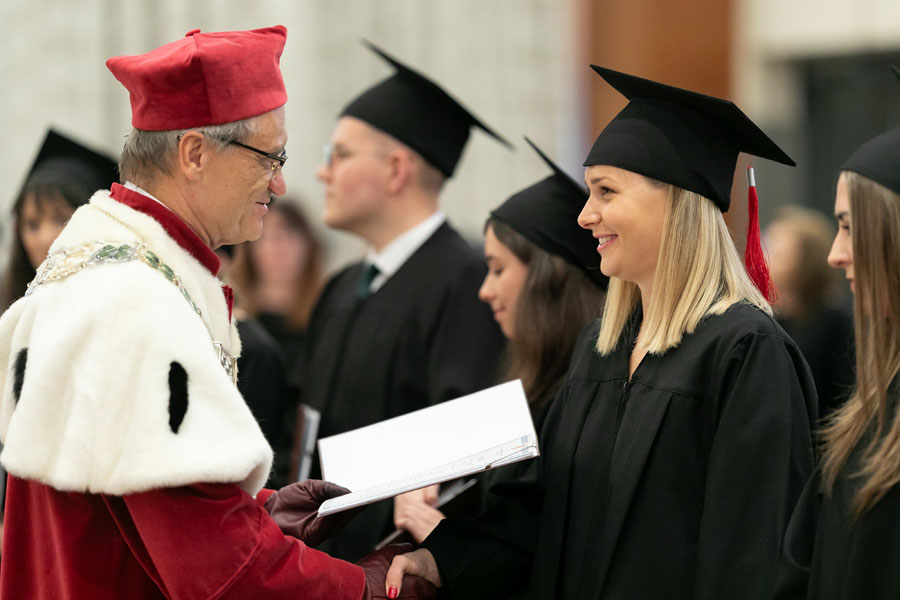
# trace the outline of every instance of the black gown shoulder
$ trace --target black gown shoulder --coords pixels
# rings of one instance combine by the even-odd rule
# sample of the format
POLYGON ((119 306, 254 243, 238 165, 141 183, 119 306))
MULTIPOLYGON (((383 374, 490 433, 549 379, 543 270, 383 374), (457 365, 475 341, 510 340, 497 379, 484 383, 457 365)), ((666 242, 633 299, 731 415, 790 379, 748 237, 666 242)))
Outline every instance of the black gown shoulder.
MULTIPOLYGON (((835 600, 849 598, 876 600, 900 598, 900 571, 896 568, 900 545, 900 489, 896 485, 867 512, 857 519, 853 511, 853 499, 860 486, 860 480, 852 475, 862 467, 862 454, 875 429, 874 422, 865 438, 851 453, 846 464, 839 474, 830 493, 824 494, 820 470, 816 471, 807 484, 793 514, 784 544, 774 598, 781 600, 792 599, 835 600)), ((891 411, 896 412, 899 390, 895 381, 891 391, 891 411)))

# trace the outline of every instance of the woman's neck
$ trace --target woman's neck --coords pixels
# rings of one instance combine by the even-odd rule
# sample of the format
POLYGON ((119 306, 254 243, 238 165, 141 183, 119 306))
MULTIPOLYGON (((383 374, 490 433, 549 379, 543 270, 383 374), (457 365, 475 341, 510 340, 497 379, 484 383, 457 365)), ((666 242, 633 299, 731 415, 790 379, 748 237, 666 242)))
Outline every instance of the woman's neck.
POLYGON ((296 296, 295 285, 289 282, 259 282, 257 288, 257 302, 259 311, 280 314, 286 314, 292 311, 297 300, 296 296))
POLYGON ((636 342, 641 339, 641 335, 644 325, 648 319, 651 300, 652 284, 638 284, 641 294, 642 319, 636 340, 635 346, 630 354, 628 379, 631 380, 632 376, 648 352, 636 342))
POLYGON ((647 322, 650 313, 652 293, 652 283, 637 283, 638 287, 640 291, 642 311, 643 317, 642 322, 647 322))

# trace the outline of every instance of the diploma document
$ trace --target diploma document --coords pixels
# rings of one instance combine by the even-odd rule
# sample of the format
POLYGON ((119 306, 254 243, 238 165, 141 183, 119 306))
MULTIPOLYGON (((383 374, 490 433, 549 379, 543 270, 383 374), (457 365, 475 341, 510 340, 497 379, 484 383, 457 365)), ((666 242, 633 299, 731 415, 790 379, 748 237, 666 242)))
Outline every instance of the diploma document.
POLYGON ((324 501, 317 512, 322 516, 389 498, 399 494, 540 455, 537 439, 521 381, 515 380, 459 398, 361 428, 319 440, 318 445, 323 478, 350 489, 351 493, 324 501))

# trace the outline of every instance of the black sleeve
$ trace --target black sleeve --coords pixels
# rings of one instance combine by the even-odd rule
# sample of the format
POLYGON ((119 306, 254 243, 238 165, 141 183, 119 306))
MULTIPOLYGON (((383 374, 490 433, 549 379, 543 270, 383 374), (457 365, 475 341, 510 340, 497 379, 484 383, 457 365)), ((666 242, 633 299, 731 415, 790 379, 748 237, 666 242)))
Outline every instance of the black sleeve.
POLYGON ((271 445, 278 446, 283 435, 283 425, 285 417, 292 407, 292 400, 287 383, 286 360, 273 338, 255 321, 244 320, 236 322, 242 345, 242 353, 238 360, 238 388, 261 427, 265 436, 271 445))
POLYGON ((806 600, 808 592, 810 567, 812 559, 816 528, 821 504, 821 482, 818 469, 815 475, 809 479, 799 500, 788 525, 778 566, 773 600, 806 600))
MULTIPOLYGON (((508 597, 512 592, 520 592, 528 585, 541 522, 541 517, 546 490, 543 482, 547 480, 543 471, 545 463, 541 456, 529 463, 523 475, 516 481, 498 483, 493 489, 493 500, 489 509, 477 518, 448 518, 443 520, 421 545, 432 553, 438 566, 446 599, 484 600, 508 597)), ((541 430, 540 439, 550 444, 560 418, 568 387, 562 386, 551 404, 541 430)))
POLYGON ((522 580, 522 575, 530 573, 532 556, 538 528, 538 514, 527 509, 524 505, 538 500, 542 494, 535 483, 516 482, 505 484, 507 493, 518 496, 518 502, 503 498, 479 518, 445 518, 422 544, 435 558, 441 577, 445 599, 492 600, 505 597, 528 582, 522 580))
POLYGON ((704 502, 698 541, 694 597, 699 600, 730 598, 765 598, 770 594, 787 522, 814 465, 809 412, 815 412, 816 399, 814 384, 804 361, 787 340, 769 333, 752 333, 738 341, 720 367, 722 374, 718 388, 718 420, 707 467, 704 502))

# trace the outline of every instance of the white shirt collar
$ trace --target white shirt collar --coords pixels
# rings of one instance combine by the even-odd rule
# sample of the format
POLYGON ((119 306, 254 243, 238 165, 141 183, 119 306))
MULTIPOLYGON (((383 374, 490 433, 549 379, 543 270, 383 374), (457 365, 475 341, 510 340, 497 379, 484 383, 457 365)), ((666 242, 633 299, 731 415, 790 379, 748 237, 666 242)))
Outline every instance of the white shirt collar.
POLYGON ((379 274, 372 282, 370 289, 373 292, 377 290, 427 241, 446 220, 446 216, 440 211, 439 210, 415 226, 394 239, 378 253, 371 249, 367 254, 365 260, 368 264, 373 264, 378 268, 379 274))
POLYGON ((142 188, 130 181, 126 181, 123 186, 128 189, 141 194, 165 206, 160 200, 142 188))

